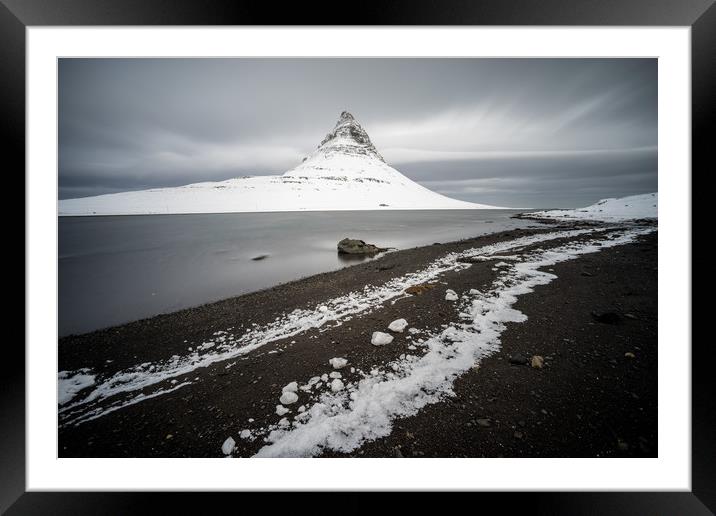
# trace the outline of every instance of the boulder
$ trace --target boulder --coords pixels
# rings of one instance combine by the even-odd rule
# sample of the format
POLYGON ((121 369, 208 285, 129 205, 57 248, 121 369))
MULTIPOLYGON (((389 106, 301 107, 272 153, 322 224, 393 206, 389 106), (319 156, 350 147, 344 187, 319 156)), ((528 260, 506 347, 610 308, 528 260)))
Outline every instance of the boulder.
POLYGON ((387 249, 380 248, 372 244, 368 244, 362 240, 346 238, 343 238, 337 245, 337 250, 339 254, 373 254, 384 251, 387 249))

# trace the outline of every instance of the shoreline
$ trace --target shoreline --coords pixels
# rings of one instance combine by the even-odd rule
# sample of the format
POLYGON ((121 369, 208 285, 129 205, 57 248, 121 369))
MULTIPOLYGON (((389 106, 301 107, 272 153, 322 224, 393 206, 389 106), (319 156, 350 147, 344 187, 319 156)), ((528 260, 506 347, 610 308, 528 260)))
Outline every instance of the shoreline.
MULTIPOLYGON (((527 322, 507 325, 499 351, 481 360, 479 368, 456 378, 455 396, 426 407, 413 416, 397 419, 390 435, 366 442, 352 456, 461 456, 460 449, 468 456, 543 456, 558 449, 543 435, 541 446, 531 440, 551 425, 537 422, 529 411, 535 397, 527 392, 527 398, 515 396, 504 400, 504 406, 524 415, 509 423, 503 410, 487 410, 500 387, 511 386, 517 392, 532 383, 558 401, 557 384, 566 390, 580 379, 574 374, 595 368, 603 378, 611 376, 624 383, 641 357, 623 365, 613 349, 625 336, 607 331, 628 333, 629 346, 653 350, 653 360, 639 370, 645 390, 631 399, 647 405, 636 437, 624 429, 615 439, 600 431, 582 450, 574 443, 564 449, 581 456, 621 455, 655 456, 656 424, 655 314, 646 309, 637 323, 624 319, 620 324, 601 328, 595 337, 579 337, 609 359, 592 363, 582 358, 562 370, 561 349, 550 335, 563 334, 567 340, 595 324, 588 312, 586 321, 582 310, 573 314, 574 327, 554 328, 545 310, 567 296, 562 311, 572 311, 585 302, 602 311, 618 294, 619 284, 638 278, 649 287, 648 298, 656 305, 656 271, 639 266, 638 261, 656 260, 656 231, 634 243, 608 249, 553 266, 557 279, 518 299, 516 307, 528 316, 527 322), (510 366, 508 353, 529 353, 544 355, 545 367, 539 370, 526 366, 510 366), (440 438, 441 418, 462 435, 457 448, 440 438), (582 275, 585 262, 596 263, 600 274, 582 275), (632 256, 619 270, 609 270, 610 261, 632 256), (540 334, 541 346, 520 344, 540 334), (599 289, 579 290, 599 277, 599 289), (489 438, 489 444, 468 437, 473 434, 489 438), (618 440, 607 449, 603 443, 618 440), (530 444, 515 448, 513 442, 530 444)), ((440 287, 422 295, 401 298, 335 327, 310 329, 263 345, 236 357, 192 370, 190 383, 179 378, 180 389, 167 382, 165 394, 149 400, 150 391, 141 391, 147 398, 77 426, 60 426, 60 456, 221 456, 221 444, 228 434, 235 437, 238 457, 254 454, 260 442, 239 439, 239 431, 252 425, 238 421, 279 420, 273 413, 281 386, 323 369, 328 358, 345 355, 356 368, 369 369, 372 363, 383 363, 408 345, 407 335, 397 335, 399 344, 376 348, 369 343, 371 330, 385 330, 389 321, 399 315, 428 327, 439 327, 454 310, 440 287), (139 437, 119 437, 115 430, 120 427, 139 437)), ((101 378, 141 363, 161 363, 222 331, 240 333, 256 325, 267 325, 279 314, 312 308, 327 298, 345 295, 366 285, 392 281, 450 253, 566 228, 594 228, 600 225, 558 221, 538 229, 518 229, 465 240, 386 253, 380 258, 334 271, 311 276, 249 294, 82 335, 64 337, 59 340, 59 370, 76 370, 86 367, 101 378)), ((438 279, 455 289, 494 281, 495 271, 491 265, 475 264, 465 269, 448 271, 438 279)), ((549 419, 564 409, 573 414, 569 400, 562 400, 542 415, 549 419)), ((618 413, 631 404, 618 401, 610 411, 618 413)), ((566 349, 576 357, 586 356, 571 343, 566 349)), ((585 413, 586 428, 596 423, 585 413)), ((327 448, 323 456, 341 455, 327 448)), ((606 398, 594 395, 590 398, 606 403, 606 398)))

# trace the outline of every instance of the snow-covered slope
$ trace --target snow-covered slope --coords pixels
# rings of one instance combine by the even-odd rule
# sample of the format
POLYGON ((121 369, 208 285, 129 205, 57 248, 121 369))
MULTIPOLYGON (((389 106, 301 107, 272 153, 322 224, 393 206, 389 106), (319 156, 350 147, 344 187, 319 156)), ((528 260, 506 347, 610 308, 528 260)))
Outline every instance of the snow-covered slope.
POLYGON ((604 199, 590 206, 584 208, 571 210, 555 210, 535 212, 528 215, 535 217, 557 219, 581 219, 605 221, 614 221, 635 219, 658 218, 658 193, 645 194, 625 197, 604 199))
POLYGON ((334 128, 311 155, 295 168, 279 176, 263 176, 236 178, 220 182, 197 183, 180 187, 153 189, 135 192, 127 192, 59 201, 59 215, 171 214, 182 213, 215 213, 230 212, 408 209, 484 209, 497 207, 460 201, 436 193, 414 182, 387 164, 371 142, 367 134, 350 113, 343 112, 334 128))

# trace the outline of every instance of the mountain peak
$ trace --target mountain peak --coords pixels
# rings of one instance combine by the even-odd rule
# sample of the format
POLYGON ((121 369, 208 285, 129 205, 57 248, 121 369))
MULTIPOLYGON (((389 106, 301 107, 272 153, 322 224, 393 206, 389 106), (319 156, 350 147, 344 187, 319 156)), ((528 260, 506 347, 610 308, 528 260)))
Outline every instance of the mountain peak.
POLYGON ((339 118, 339 123, 344 120, 354 120, 354 119, 353 115, 350 112, 346 111, 342 111, 339 118))
POLYGON ((367 133, 350 112, 344 110, 340 115, 333 130, 329 132, 318 147, 319 151, 330 153, 335 152, 354 155, 361 154, 373 157, 381 161, 385 161, 372 143, 367 133))

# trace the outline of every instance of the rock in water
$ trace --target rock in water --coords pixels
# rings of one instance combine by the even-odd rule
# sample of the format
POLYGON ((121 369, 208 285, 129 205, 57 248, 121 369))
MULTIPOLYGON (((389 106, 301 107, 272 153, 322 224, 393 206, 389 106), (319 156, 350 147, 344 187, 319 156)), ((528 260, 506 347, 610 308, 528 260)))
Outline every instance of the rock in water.
POLYGON ((344 238, 337 245, 338 254, 374 254, 386 250, 376 246, 373 244, 369 244, 361 240, 356 239, 344 238))
POLYGON ((388 344, 393 341, 393 336, 382 332, 377 331, 372 333, 371 344, 375 346, 380 346, 388 344))

